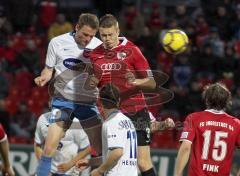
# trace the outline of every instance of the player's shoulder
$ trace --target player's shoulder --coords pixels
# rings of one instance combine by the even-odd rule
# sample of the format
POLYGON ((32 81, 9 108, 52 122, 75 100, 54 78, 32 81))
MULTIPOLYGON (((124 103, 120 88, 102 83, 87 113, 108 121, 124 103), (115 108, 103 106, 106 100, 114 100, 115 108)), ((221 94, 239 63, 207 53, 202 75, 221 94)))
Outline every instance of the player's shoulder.
POLYGON ((5 131, 3 126, 0 122, 0 131, 1 133, 5 133, 5 131))
POLYGON ((91 51, 91 54, 103 54, 104 49, 105 51, 103 44, 101 43, 100 45, 95 48, 91 51))
POLYGON ((239 126, 240 129, 240 119, 238 119, 238 118, 228 114, 225 115, 231 120, 238 126, 239 126))
POLYGON ((65 33, 55 37, 50 40, 50 43, 55 43, 59 42, 66 41, 70 40, 73 41, 73 32, 67 32, 69 33, 65 33))
POLYGON ((89 56, 91 59, 92 60, 96 60, 100 58, 103 58, 104 52, 105 50, 102 43, 101 44, 92 50, 89 50, 88 52, 89 56))
POLYGON ((240 119, 236 118, 237 117, 232 117, 233 121, 236 123, 240 126, 240 119))
POLYGON ((67 45, 76 45, 76 43, 74 39, 73 34, 72 32, 68 32, 70 33, 66 33, 55 37, 50 40, 49 45, 51 47, 55 48, 57 50, 67 45))
POLYGON ((125 37, 119 37, 119 41, 121 42, 121 46, 126 48, 130 48, 134 50, 138 50, 138 48, 133 42, 129 40, 125 37))
MULTIPOLYGON (((119 39, 121 42, 120 48, 121 52, 123 52, 128 56, 134 56, 129 58, 136 58, 140 59, 139 58, 138 56, 142 55, 141 52, 141 51, 138 46, 135 45, 135 44, 124 37, 125 38, 119 38, 119 39)), ((142 58, 144 57, 139 57, 142 58)))
POLYGON ((6 140, 7 138, 7 136, 5 132, 4 128, 0 122, 0 143, 6 140))
POLYGON ((89 43, 89 44, 85 47, 92 50, 96 48, 103 43, 102 42, 102 41, 97 38, 98 37, 93 37, 89 43))
POLYGON ((112 116, 112 117, 107 120, 109 124, 118 125, 119 125, 120 122, 126 120, 126 121, 130 121, 130 119, 120 111, 116 113, 112 116))
POLYGON ((202 116, 204 113, 205 115, 205 111, 198 111, 196 112, 195 112, 188 114, 187 118, 192 120, 202 116))
POLYGON ((43 123, 47 123, 49 118, 50 118, 51 114, 51 112, 47 112, 42 114, 41 114, 38 119, 38 123, 42 124, 43 123))

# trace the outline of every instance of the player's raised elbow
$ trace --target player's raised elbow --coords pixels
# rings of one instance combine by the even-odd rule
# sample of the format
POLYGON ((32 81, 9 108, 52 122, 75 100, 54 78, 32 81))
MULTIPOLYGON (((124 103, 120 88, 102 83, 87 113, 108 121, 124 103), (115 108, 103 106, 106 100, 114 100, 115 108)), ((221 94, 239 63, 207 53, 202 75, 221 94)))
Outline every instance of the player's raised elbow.
POLYGON ((149 81, 149 88, 151 89, 155 89, 156 87, 156 80, 155 82, 154 78, 150 78, 149 81))

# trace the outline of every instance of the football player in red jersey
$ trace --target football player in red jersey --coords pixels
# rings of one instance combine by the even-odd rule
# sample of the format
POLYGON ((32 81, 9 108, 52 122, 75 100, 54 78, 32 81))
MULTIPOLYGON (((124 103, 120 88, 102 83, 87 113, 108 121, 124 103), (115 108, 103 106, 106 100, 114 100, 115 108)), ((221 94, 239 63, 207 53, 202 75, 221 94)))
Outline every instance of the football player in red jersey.
POLYGON ((216 83, 211 85, 207 86, 203 92, 203 98, 205 102, 207 108, 205 111, 197 112, 190 114, 186 119, 184 124, 184 128, 180 138, 182 142, 178 153, 176 167, 176 176, 181 176, 183 171, 190 157, 188 176, 197 176, 195 175, 203 176, 229 176, 230 172, 232 159, 235 146, 240 147, 240 120, 227 114, 224 110, 231 104, 231 94, 229 90, 224 86, 219 83, 216 83))
MULTIPOLYGON (((142 90, 145 89, 155 90, 156 84, 152 72, 146 59, 142 54, 138 47, 124 37, 119 37, 120 32, 117 20, 112 14, 105 14, 100 20, 99 33, 103 44, 93 50, 92 52, 88 53, 94 69, 94 75, 96 79, 92 78, 93 85, 97 84, 100 88, 104 85, 111 82, 119 88, 121 100, 120 108, 133 122, 137 131, 138 148, 137 146, 138 154, 138 165, 142 175, 145 176, 155 176, 155 174, 152 163, 150 153, 150 120, 149 114, 142 90)), ((169 126, 175 125, 171 119, 168 119, 161 124, 169 126)))
POLYGON ((2 175, 5 176, 15 176, 15 174, 9 160, 9 145, 8 141, 7 136, 2 125, 1 124, 0 122, 0 151, 2 158, 3 165, 2 166, 2 175))

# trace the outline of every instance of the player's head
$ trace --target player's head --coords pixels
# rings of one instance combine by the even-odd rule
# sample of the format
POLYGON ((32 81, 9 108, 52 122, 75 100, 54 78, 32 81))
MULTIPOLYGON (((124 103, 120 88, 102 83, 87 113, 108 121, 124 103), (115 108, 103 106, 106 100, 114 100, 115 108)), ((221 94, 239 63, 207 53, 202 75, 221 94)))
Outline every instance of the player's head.
POLYGON ((101 103, 104 109, 110 109, 117 108, 119 107, 120 97, 118 88, 113 84, 111 83, 107 83, 109 84, 105 84, 101 89, 99 94, 100 100, 101 103))
POLYGON ((82 47, 85 47, 91 40, 95 35, 98 29, 99 25, 99 21, 96 15, 88 13, 84 13, 79 16, 78 22, 75 28, 76 34, 75 33, 75 38, 76 42, 82 47))
POLYGON ((214 83, 216 84, 213 84, 206 86, 203 92, 202 96, 205 102, 206 106, 208 109, 223 110, 227 108, 227 106, 231 104, 231 93, 224 85, 219 83, 214 83))
POLYGON ((112 15, 111 14, 107 14, 100 18, 99 27, 99 33, 104 46, 107 49, 111 49, 117 46, 119 41, 118 39, 119 33, 120 32, 118 22, 116 18, 112 15))

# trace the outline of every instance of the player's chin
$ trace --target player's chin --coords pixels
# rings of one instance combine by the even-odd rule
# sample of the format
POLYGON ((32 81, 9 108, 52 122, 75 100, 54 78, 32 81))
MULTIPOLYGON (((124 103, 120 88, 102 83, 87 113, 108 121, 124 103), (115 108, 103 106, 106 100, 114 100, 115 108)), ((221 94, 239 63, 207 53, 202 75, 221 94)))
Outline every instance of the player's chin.
POLYGON ((106 43, 106 48, 109 49, 113 48, 115 46, 111 43, 106 43))
POLYGON ((78 44, 83 47, 85 47, 88 43, 88 41, 76 40, 77 44, 78 44))

